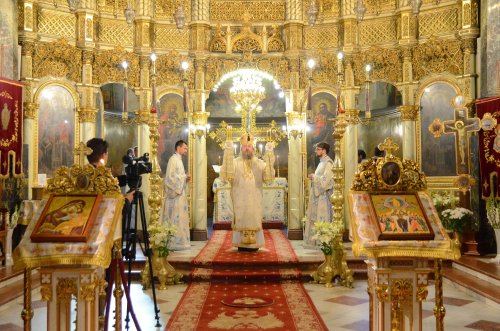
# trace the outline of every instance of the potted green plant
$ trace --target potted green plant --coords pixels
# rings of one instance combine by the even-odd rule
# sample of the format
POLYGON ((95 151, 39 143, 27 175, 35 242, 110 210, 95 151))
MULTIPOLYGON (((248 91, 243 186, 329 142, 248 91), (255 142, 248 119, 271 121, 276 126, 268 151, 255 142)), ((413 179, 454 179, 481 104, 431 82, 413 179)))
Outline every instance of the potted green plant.
POLYGON ((495 232, 496 241, 497 245, 497 254, 494 262, 500 264, 500 202, 494 197, 487 199, 486 205, 487 217, 495 232))

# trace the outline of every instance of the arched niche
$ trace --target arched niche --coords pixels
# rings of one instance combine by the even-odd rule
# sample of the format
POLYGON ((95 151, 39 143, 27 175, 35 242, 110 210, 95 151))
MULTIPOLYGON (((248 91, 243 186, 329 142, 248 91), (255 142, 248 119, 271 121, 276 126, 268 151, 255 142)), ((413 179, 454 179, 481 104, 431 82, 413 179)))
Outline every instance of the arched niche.
POLYGON ((399 90, 395 86, 390 83, 382 81, 370 82, 369 94, 366 93, 366 86, 363 86, 356 98, 356 109, 361 110, 360 117, 363 118, 368 103, 372 118, 363 120, 364 125, 358 126, 358 149, 364 150, 368 158, 373 157, 375 153, 375 149, 379 143, 383 142, 385 138, 390 137, 399 145, 399 149, 394 153, 397 157, 402 157, 402 149, 403 145, 402 134, 402 127, 400 119, 400 114, 397 108, 402 105, 402 96, 399 90))
MULTIPOLYGON (((232 79, 228 79, 219 85, 217 91, 211 90, 208 98, 205 103, 205 111, 209 112, 208 124, 210 125, 210 132, 218 129, 222 121, 234 127, 241 127, 241 114, 235 111, 236 104, 230 97, 229 89, 232 87, 232 79)), ((256 114, 256 126, 269 126, 271 121, 275 121, 278 128, 286 127, 286 100, 283 92, 281 88, 277 88, 273 80, 262 79, 262 83, 266 92, 266 96, 260 103, 262 110, 256 114)), ((218 176, 211 165, 219 165, 222 163, 223 151, 220 145, 211 138, 207 138, 207 168, 209 206, 208 209, 210 214, 213 210, 212 204, 213 200, 212 184, 218 176)), ((285 137, 275 147, 275 154, 279 159, 274 166, 277 167, 279 162, 279 172, 280 177, 287 177, 288 171, 288 143, 285 137)), ((260 143, 256 147, 256 151, 259 151, 260 143)), ((235 141, 238 145, 238 154, 239 152, 239 141, 235 141)), ((264 148, 263 142, 261 147, 264 148)))
MULTIPOLYGON (((175 153, 175 143, 180 140, 188 141, 188 127, 185 120, 183 98, 180 94, 171 92, 163 95, 159 100, 158 116, 160 121, 159 130, 160 137, 158 143, 158 161, 161 168, 162 177, 165 173, 169 158, 175 153)), ((188 159, 186 156, 183 160, 186 172, 188 168, 188 159)))
POLYGON ((53 84, 43 86, 38 94, 39 111, 38 114, 37 172, 39 174, 45 174, 49 177, 52 177, 56 168, 62 166, 69 166, 73 165, 74 161, 73 149, 75 145, 75 133, 78 132, 76 124, 76 102, 71 92, 65 86, 53 84))
POLYGON ((319 92, 312 95, 312 112, 307 120, 306 135, 307 157, 307 174, 314 173, 317 165, 319 161, 316 156, 315 151, 315 144, 322 142, 327 142, 330 146, 330 150, 329 155, 333 160, 334 156, 334 148, 333 125, 331 119, 335 118, 337 109, 337 100, 335 96, 328 92, 319 92))
POLYGON ((428 128, 434 119, 438 118, 442 120, 454 120, 454 108, 452 104, 453 98, 457 95, 457 91, 453 86, 446 82, 435 82, 423 87, 419 100, 420 110, 420 155, 421 167, 424 173, 428 176, 456 176, 456 160, 454 135, 445 134, 436 139, 430 132, 428 128))
MULTIPOLYGON (((103 121, 103 127, 102 131, 104 134, 103 138, 110 144, 108 151, 108 166, 111 167, 115 175, 120 174, 122 170, 122 158, 127 153, 127 149, 137 145, 137 125, 133 124, 125 125, 122 120, 122 113, 124 109, 124 85, 120 83, 109 83, 100 87, 102 97, 103 121)), ((134 112, 139 111, 139 102, 138 98, 132 89, 127 88, 127 98, 128 96, 127 108, 129 115, 129 121, 135 117, 134 112)))

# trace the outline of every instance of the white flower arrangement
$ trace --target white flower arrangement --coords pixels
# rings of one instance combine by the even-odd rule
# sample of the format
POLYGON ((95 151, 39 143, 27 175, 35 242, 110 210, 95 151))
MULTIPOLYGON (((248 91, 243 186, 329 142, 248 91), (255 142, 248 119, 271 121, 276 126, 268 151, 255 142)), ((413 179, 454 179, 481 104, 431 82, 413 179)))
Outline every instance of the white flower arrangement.
POLYGON ((171 225, 167 223, 162 224, 153 224, 149 225, 148 229, 149 237, 151 243, 153 247, 157 249, 160 257, 167 257, 170 252, 170 242, 172 237, 176 234, 178 230, 175 225, 171 225))
POLYGON ((431 197, 434 205, 438 211, 439 212, 441 212, 446 209, 450 209, 454 207, 458 204, 459 200, 459 198, 455 193, 454 191, 440 190, 436 191, 431 191, 431 197))
POLYGON ((468 209, 460 207, 457 207, 452 209, 447 209, 441 212, 441 219, 443 226, 447 229, 451 231, 455 231, 461 233, 465 230, 469 229, 474 230, 477 228, 477 221, 472 211, 468 209))
POLYGON ((333 251, 333 241, 338 234, 338 230, 334 223, 331 223, 323 221, 315 222, 313 229, 314 233, 312 239, 320 242, 322 252, 326 255, 331 255, 333 251))
POLYGON ((489 199, 488 198, 486 205, 487 217, 490 223, 494 229, 500 229, 500 202, 494 197, 489 199))

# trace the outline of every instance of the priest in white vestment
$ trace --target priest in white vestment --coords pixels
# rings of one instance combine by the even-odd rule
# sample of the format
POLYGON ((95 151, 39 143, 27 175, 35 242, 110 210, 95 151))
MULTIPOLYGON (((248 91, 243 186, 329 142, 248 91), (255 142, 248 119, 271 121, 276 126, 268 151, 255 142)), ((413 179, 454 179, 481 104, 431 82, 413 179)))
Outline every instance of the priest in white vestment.
POLYGON ((164 181, 164 185, 166 198, 164 202, 162 217, 162 223, 166 222, 177 227, 177 232, 170 242, 170 248, 173 250, 183 250, 190 249, 190 220, 188 210, 188 201, 186 196, 186 192, 190 179, 190 175, 185 172, 184 166, 181 157, 187 155, 188 147, 186 142, 180 140, 175 143, 175 152, 170 158, 168 162, 164 181))
POLYGON ((241 154, 238 158, 234 159, 233 148, 233 141, 227 141, 225 147, 223 163, 220 174, 222 180, 231 183, 231 196, 233 204, 234 216, 232 227, 233 233, 233 246, 237 246, 240 251, 255 251, 264 246, 265 243, 262 226, 263 210, 262 204, 263 186, 263 182, 271 182, 274 178, 274 163, 273 142, 267 142, 263 161, 254 156, 254 149, 253 138, 250 134, 244 133, 240 140, 240 150, 241 154))
POLYGON ((314 174, 309 174, 310 184, 309 202, 306 214, 304 236, 304 247, 309 248, 316 248, 318 243, 311 238, 314 236, 314 223, 318 221, 332 222, 332 204, 330 200, 333 190, 333 161, 328 155, 330 148, 329 144, 322 142, 316 145, 316 155, 320 160, 314 174))

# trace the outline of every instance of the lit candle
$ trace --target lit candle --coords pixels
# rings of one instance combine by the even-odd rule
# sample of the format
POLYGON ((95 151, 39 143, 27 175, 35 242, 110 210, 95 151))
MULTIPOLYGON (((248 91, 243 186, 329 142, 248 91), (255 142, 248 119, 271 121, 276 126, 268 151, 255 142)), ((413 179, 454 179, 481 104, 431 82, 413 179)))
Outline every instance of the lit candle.
POLYGON ((220 167, 221 164, 221 157, 219 154, 218 158, 219 162, 218 163, 220 167))
POLYGON ((262 144, 261 144, 259 144, 259 151, 262 156, 263 146, 262 144))
POLYGON ((236 157, 237 154, 237 145, 235 142, 234 147, 234 153, 236 157))

